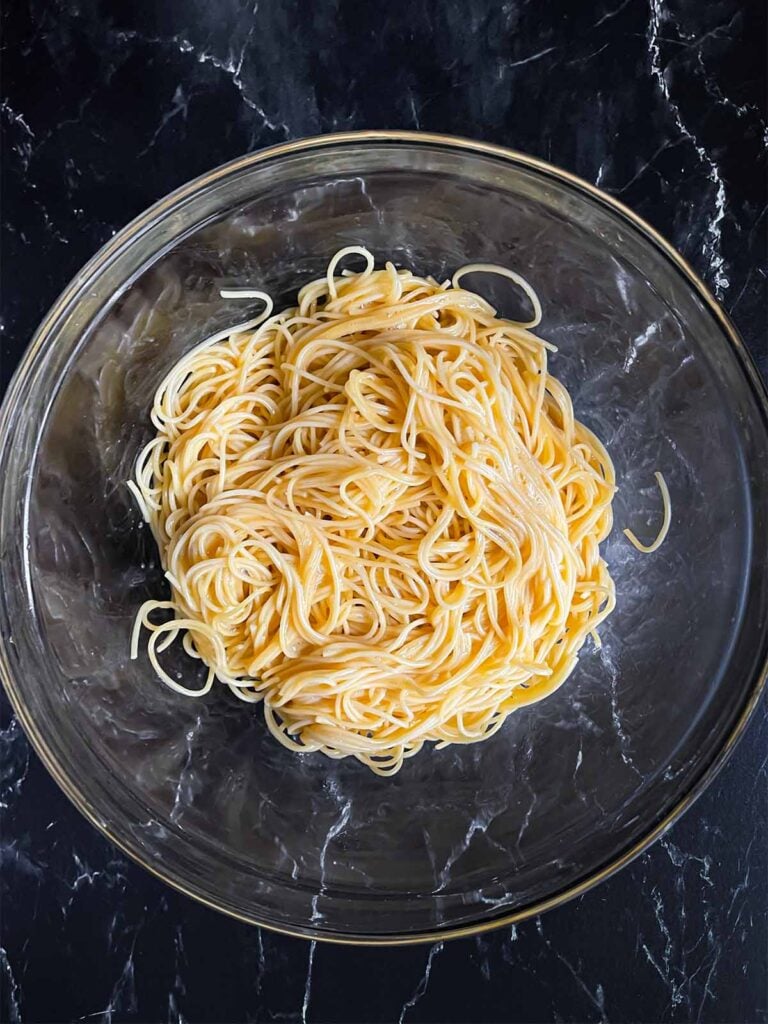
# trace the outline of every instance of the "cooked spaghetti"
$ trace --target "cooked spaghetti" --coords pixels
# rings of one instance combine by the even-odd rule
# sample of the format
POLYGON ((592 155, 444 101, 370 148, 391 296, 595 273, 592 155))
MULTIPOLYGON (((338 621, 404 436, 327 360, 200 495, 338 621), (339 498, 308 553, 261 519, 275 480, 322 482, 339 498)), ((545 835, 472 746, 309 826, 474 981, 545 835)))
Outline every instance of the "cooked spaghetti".
POLYGON ((428 740, 441 745, 480 741, 495 732, 514 709, 541 700, 560 686, 574 667, 580 647, 614 606, 614 587, 598 547, 612 526, 613 466, 601 442, 575 418, 568 391, 548 371, 548 344, 531 333, 541 317, 538 299, 523 278, 499 268, 473 264, 442 284, 388 264, 377 271, 371 253, 354 246, 335 254, 324 277, 303 287, 296 306, 274 316, 267 295, 235 292, 265 301, 260 318, 219 333, 184 356, 158 387, 151 414, 158 434, 143 450, 131 485, 158 545, 172 599, 145 602, 136 620, 131 656, 137 656, 140 628, 149 630, 148 655, 158 675, 180 693, 200 697, 219 679, 244 701, 262 703, 268 727, 281 743, 296 751, 355 757, 380 774, 393 773, 428 740), (504 272, 524 288, 535 314, 526 324, 499 318, 488 302, 459 283, 468 271, 504 272), (191 691, 166 672, 157 656, 181 635, 186 653, 201 658, 209 670, 202 688, 191 691), (363 257, 365 270, 336 272, 349 254, 363 257))
POLYGON ((644 553, 653 553, 659 548, 667 536, 671 523, 671 502, 668 487, 662 474, 657 471, 655 477, 662 497, 663 509, 662 523, 655 539, 648 545, 643 544, 631 529, 624 529, 623 532, 637 550, 644 553))

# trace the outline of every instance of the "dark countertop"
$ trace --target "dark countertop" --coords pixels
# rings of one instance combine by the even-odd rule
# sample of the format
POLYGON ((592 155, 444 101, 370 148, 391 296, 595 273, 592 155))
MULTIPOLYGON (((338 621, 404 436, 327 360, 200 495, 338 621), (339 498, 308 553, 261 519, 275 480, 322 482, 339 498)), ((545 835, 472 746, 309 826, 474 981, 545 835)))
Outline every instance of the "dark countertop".
MULTIPOLYGON (((2 379, 5 383, 39 319, 70 277, 123 224, 178 184, 243 152, 295 137, 351 128, 402 127, 448 132, 498 142, 552 161, 620 197, 671 240, 719 296, 766 374, 765 7, 756 0, 552 0, 455 0, 376 4, 361 0, 167 0, 163 3, 18 0, 3 11, 4 63, 0 113, 4 133, 2 379)), ((4 702, 0 748, 2 902, 0 1019, 4 1021, 516 1021, 763 1021, 768 1019, 768 758, 768 717, 763 704, 729 764, 699 802, 668 834, 619 874, 556 912, 479 937, 426 947, 374 950, 316 945, 238 924, 170 890, 124 857, 79 816, 43 769, 4 702)))

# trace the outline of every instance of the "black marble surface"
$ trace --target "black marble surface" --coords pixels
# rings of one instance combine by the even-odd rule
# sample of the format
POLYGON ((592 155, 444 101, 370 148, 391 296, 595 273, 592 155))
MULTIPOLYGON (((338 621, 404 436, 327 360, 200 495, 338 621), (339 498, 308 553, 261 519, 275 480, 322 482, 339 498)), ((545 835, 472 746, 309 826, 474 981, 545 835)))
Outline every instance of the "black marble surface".
MULTIPOLYGON (((188 0, 129 2, 14 0, 3 8, 2 151, 3 291, 0 377, 6 383, 38 320, 81 264, 123 224, 176 185, 245 151, 304 135, 363 127, 414 127, 492 140, 540 156, 595 182, 642 214, 679 248, 722 301, 766 374, 766 12, 761 0, 507 0, 417 0, 381 4, 358 0, 188 0)), ((684 819, 622 873, 557 912, 476 938, 425 947, 373 950, 312 944, 240 925, 168 889, 125 858, 80 817, 41 767, 4 701, 0 735, 2 914, 0 941, 0 1018, 4 1021, 474 1021, 763 1021, 768 1019, 768 716, 763 705, 726 769, 684 819)))

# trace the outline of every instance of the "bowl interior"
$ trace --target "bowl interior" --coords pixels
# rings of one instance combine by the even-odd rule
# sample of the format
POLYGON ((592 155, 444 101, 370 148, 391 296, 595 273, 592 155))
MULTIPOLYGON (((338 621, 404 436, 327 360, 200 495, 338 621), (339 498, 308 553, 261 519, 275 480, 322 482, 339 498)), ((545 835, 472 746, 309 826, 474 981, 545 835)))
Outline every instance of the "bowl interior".
MULTIPOLYGON (((18 538, 3 572, 15 683, 49 755, 97 819, 147 864, 224 909, 291 929, 347 935, 413 934, 459 926, 543 901, 601 870, 656 825, 689 791, 722 747, 755 682, 766 639, 765 528, 765 431, 757 398, 721 325, 662 249, 608 205, 542 169, 446 146, 367 143, 310 150, 238 167, 162 211, 83 281, 55 317, 49 340, 32 367, 25 402, 12 421, 7 453, 4 540, 18 538), (577 415, 605 442, 617 470, 616 525, 603 550, 617 587, 617 609, 601 629, 602 649, 588 641, 573 675, 555 696, 512 716, 498 734, 481 745, 422 751, 392 780, 375 777, 359 764, 287 752, 268 735, 260 710, 240 704, 224 688, 197 702, 171 692, 155 679, 146 657, 128 660, 132 620, 141 601, 165 593, 156 551, 125 486, 139 448, 151 435, 148 413, 155 386, 180 355, 215 330, 247 318, 248 305, 219 298, 219 287, 245 283, 272 292, 280 309, 303 282, 322 273, 332 253, 345 244, 366 244, 378 258, 441 277, 469 261, 499 262, 524 274, 539 292, 545 312, 539 333, 559 346, 550 368, 570 389, 577 415), (674 522, 660 551, 642 555, 620 534, 624 525, 653 538, 662 512, 655 470, 663 472, 671 493, 674 522)), ((513 316, 522 300, 508 282, 486 278, 468 281, 513 316)), ((167 662, 189 679, 198 669, 181 654, 167 662)))

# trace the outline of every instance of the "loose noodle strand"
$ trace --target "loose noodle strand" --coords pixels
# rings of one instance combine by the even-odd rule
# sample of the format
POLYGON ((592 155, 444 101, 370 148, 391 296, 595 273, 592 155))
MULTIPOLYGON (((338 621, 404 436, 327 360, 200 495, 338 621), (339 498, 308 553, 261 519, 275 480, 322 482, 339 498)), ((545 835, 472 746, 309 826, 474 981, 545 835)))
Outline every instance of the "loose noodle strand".
POLYGON ((637 550, 643 553, 653 553, 659 548, 667 536, 671 523, 671 501, 669 491, 663 475, 658 471, 654 474, 662 497, 663 509, 663 519, 657 535, 653 542, 649 545, 643 544, 631 529, 624 529, 623 532, 637 550))

